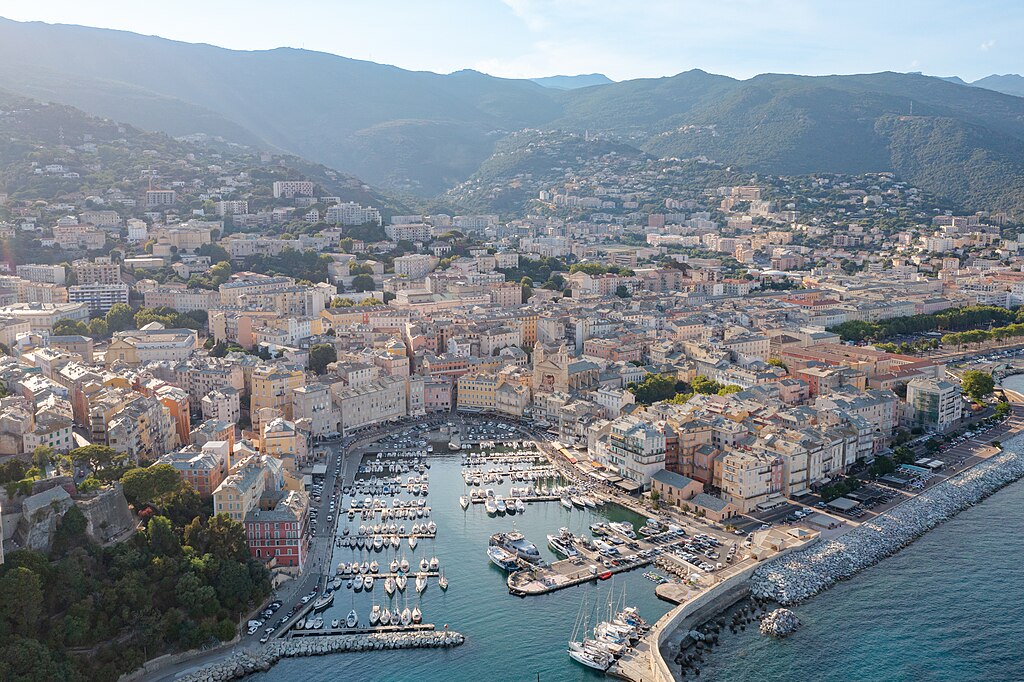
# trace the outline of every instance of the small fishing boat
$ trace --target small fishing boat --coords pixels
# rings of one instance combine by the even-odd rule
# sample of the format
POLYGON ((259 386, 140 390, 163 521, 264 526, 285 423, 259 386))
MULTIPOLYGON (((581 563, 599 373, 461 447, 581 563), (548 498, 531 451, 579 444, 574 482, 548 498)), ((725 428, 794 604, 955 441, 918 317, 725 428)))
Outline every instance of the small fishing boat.
POLYGON ((332 629, 338 629, 340 625, 340 620, 338 619, 332 619, 331 624, 332 629))

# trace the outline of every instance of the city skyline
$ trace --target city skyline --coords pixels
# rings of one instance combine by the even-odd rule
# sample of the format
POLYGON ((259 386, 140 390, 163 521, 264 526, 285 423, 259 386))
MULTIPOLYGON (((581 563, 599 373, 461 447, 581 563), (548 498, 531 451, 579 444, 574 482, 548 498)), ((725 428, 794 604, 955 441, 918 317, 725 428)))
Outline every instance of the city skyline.
POLYGON ((1012 31, 1024 17, 1023 6, 995 0, 965 6, 951 2, 927 3, 917 0, 895 7, 874 0, 854 6, 801 1, 647 2, 641 9, 603 0, 561 0, 543 3, 532 0, 443 1, 428 5, 401 1, 383 7, 298 0, 287 15, 268 2, 202 4, 188 0, 166 8, 141 8, 123 0, 111 0, 86 7, 68 0, 53 0, 42 5, 16 1, 2 12, 12 20, 75 24, 128 31, 180 41, 210 44, 230 49, 253 50, 293 47, 442 74, 467 68, 502 77, 525 78, 600 72, 615 80, 668 76, 695 68, 744 79, 762 73, 796 73, 808 75, 894 71, 961 77, 969 81, 995 73, 1019 71, 1021 53, 1012 31))

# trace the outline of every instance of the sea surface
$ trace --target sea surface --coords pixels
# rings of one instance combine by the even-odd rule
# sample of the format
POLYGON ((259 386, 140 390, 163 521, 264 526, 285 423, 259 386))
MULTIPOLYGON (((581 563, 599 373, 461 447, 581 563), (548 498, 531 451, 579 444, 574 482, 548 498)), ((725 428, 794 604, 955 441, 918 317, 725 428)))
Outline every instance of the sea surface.
POLYGON ((752 627, 736 635, 727 634, 697 679, 707 682, 758 682, 798 680, 864 682, 1007 682, 1024 680, 1024 482, 1015 483, 936 528, 899 553, 793 609, 804 624, 792 637, 779 641, 763 637, 752 627))
MULTIPOLYGON (((586 612, 592 627, 598 615, 607 613, 609 600, 620 601, 624 589, 626 603, 638 607, 643 617, 653 623, 672 607, 654 596, 654 584, 643 576, 644 568, 617 575, 611 580, 587 584, 536 597, 520 598, 508 595, 505 573, 491 564, 486 554, 490 534, 516 527, 551 561, 557 559, 547 546, 546 535, 566 526, 576 534, 589 534, 587 526, 599 520, 628 521, 641 525, 645 519, 628 510, 610 504, 595 510, 565 510, 558 501, 528 504, 525 514, 489 518, 481 504, 463 511, 457 499, 465 492, 460 454, 431 455, 429 506, 433 507, 432 517, 439 526, 436 541, 421 540, 413 552, 404 541, 397 553, 418 565, 419 557, 437 555, 450 587, 442 593, 434 577, 420 599, 425 622, 466 634, 466 644, 447 650, 405 650, 284 659, 269 672, 250 678, 255 682, 287 681, 318 682, 356 681, 363 682, 475 682, 489 680, 533 682, 595 680, 604 677, 571 660, 565 651, 579 613, 586 612)), ((341 588, 333 606, 324 613, 325 620, 342 619, 354 607, 362 625, 366 624, 372 599, 379 603, 387 594, 378 580, 370 595, 341 588)), ((385 570, 396 549, 375 554, 364 553, 360 561, 376 558, 385 570)), ((359 550, 336 548, 333 564, 357 557, 359 550)), ((412 579, 406 591, 409 609, 417 603, 412 579)), ((507 478, 503 485, 484 486, 506 495, 513 484, 507 478)), ((391 605, 406 606, 404 596, 391 605)), ((394 521, 409 528, 414 521, 394 521)), ((352 530, 362 523, 357 516, 352 530)))

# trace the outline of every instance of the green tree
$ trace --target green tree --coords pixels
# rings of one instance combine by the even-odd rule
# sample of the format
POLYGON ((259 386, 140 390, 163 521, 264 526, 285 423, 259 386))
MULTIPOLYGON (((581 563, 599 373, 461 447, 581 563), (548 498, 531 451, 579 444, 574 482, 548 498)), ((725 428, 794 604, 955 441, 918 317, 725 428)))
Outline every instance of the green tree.
POLYGON ((354 277, 352 281, 352 286, 354 290, 358 292, 373 291, 375 288, 375 283, 373 277, 367 274, 361 274, 354 277))
POLYGON ((335 346, 331 344, 323 343, 325 344, 316 344, 311 347, 309 353, 309 368, 317 374, 325 374, 329 364, 337 361, 337 352, 335 346))
POLYGON ((89 321, 88 333, 95 338, 101 338, 109 335, 109 329, 105 319, 103 318, 95 318, 89 321))
POLYGON ((6 632, 30 637, 37 632, 43 609, 43 596, 41 579, 35 572, 24 567, 15 567, 4 572, 0 577, 0 592, 4 597, 0 602, 0 624, 4 624, 6 632))
POLYGON ((125 495, 129 502, 138 507, 147 503, 152 503, 160 505, 165 498, 178 490, 182 484, 182 480, 176 469, 168 464, 155 464, 148 467, 130 469, 123 474, 120 480, 125 495))
POLYGON ((32 459, 32 464, 43 472, 52 464, 55 453, 53 448, 47 445, 39 445, 33 450, 32 459))
POLYGON ((963 392, 971 398, 974 402, 979 403, 987 396, 993 392, 995 383, 990 373, 977 370, 966 370, 961 377, 961 384, 963 392))
POLYGON ((87 336, 90 334, 89 327, 83 322, 75 320, 62 319, 55 322, 52 328, 52 332, 54 336, 68 336, 72 335, 87 336))
POLYGON ((767 362, 769 365, 778 367, 784 370, 784 371, 788 371, 788 367, 781 359, 775 358, 770 358, 767 362))
POLYGON ((628 290, 625 285, 616 286, 615 295, 620 298, 628 298, 630 295, 628 290))
POLYGON ((105 319, 109 332, 113 333, 134 328, 135 318, 132 310, 127 304, 119 303, 113 305, 107 313, 105 319))
POLYGON ((691 383, 693 389, 696 393, 712 395, 710 394, 716 394, 725 387, 718 382, 710 379, 708 377, 701 375, 697 375, 691 383))
POLYGON ((998 419, 1003 419, 1009 416, 1012 410, 1011 406, 1006 402, 999 402, 995 405, 994 412, 994 417, 998 419))
POLYGON ((155 556, 164 557, 178 557, 181 553, 181 545, 169 519, 163 516, 153 516, 148 522, 146 530, 146 536, 151 550, 155 556))
POLYGON ((670 375, 664 374, 650 374, 645 377, 643 381, 631 384, 627 387, 635 396, 638 403, 645 405, 650 405, 656 402, 667 400, 674 397, 676 393, 676 379, 670 375))
POLYGON ((98 472, 112 466, 118 457, 118 453, 114 449, 107 446, 93 444, 80 447, 74 449, 69 452, 69 459, 77 464, 87 466, 92 472, 98 472))

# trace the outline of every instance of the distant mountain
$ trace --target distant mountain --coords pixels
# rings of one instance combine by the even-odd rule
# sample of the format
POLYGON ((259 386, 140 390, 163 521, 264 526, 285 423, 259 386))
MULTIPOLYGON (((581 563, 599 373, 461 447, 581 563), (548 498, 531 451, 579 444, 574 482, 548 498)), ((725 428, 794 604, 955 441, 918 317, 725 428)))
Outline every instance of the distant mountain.
POLYGON ((535 78, 531 79, 533 82, 548 88, 563 90, 570 90, 598 85, 603 85, 615 83, 605 75, 598 73, 568 76, 563 75, 535 78))
MULTIPOLYGON (((1015 185, 1024 157, 1006 153, 1024 139, 1024 98, 918 74, 885 73, 818 77, 766 74, 743 81, 695 70, 664 78, 641 79, 568 89, 462 71, 446 75, 418 72, 316 52, 283 48, 245 52, 102 29, 0 20, 0 87, 154 130, 177 134, 202 132, 294 154, 359 176, 391 193, 429 198, 458 186, 483 167, 488 178, 559 159, 525 155, 512 164, 491 157, 510 134, 526 129, 590 132, 654 156, 705 157, 757 171, 782 174, 894 171, 909 181, 968 210, 991 209, 1024 213, 1024 199, 1015 185)), ((1007 77, 998 85, 1008 88, 1021 77, 1007 77)))
POLYGON ((1016 74, 1006 74, 1004 75, 991 75, 971 83, 971 85, 988 89, 1020 97, 1024 97, 1024 76, 1016 74))

